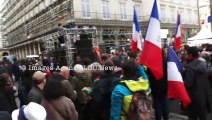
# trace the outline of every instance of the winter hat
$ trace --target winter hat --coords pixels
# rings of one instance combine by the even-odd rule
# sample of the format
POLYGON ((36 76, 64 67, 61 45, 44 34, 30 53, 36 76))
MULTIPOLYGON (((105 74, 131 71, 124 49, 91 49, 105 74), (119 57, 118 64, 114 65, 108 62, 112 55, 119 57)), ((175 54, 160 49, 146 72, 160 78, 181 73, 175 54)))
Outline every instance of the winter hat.
POLYGON ((12 114, 12 120, 44 120, 46 119, 46 115, 47 115, 46 111, 44 107, 36 103, 32 102, 30 102, 27 106, 23 106, 19 109, 13 111, 12 114))
POLYGON ((48 77, 51 76, 51 71, 50 70, 46 70, 45 72, 47 77, 48 75, 48 77))
POLYGON ((83 66, 79 64, 76 64, 74 67, 74 71, 77 73, 82 73, 84 70, 83 66))

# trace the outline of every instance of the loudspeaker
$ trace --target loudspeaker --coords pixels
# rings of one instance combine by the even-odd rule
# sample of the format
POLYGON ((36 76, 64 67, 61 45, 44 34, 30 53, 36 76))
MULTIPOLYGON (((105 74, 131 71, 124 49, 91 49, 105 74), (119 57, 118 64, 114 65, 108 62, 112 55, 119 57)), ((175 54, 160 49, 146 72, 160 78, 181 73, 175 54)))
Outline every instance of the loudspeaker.
POLYGON ((77 55, 80 55, 82 58, 87 57, 94 59, 92 58, 93 56, 93 47, 91 37, 91 35, 87 34, 81 34, 80 36, 80 40, 76 41, 76 43, 75 43, 77 55))
POLYGON ((60 44, 64 44, 65 43, 64 38, 63 36, 59 36, 58 39, 58 40, 60 44))

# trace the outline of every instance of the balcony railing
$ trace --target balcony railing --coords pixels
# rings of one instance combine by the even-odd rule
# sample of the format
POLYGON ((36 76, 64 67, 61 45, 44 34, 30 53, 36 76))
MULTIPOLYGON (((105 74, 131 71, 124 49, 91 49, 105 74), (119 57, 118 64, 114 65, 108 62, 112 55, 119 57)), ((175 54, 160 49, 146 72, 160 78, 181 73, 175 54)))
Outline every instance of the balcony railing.
MULTIPOLYGON (((87 12, 79 11, 75 11, 74 13, 75 19, 89 19, 104 20, 109 20, 124 21, 133 21, 133 15, 129 15, 117 14, 109 14, 97 12, 87 12)), ((138 16, 139 21, 147 21, 149 20, 149 16, 138 16)))
POLYGON ((175 0, 160 0, 163 2, 175 4, 186 6, 193 7, 197 7, 197 2, 194 1, 192 4, 190 1, 182 0, 183 1, 175 0))
MULTIPOLYGON (((176 24, 177 20, 176 18, 162 18, 161 21, 161 23, 171 23, 176 24)), ((198 24, 198 20, 194 20, 190 19, 191 20, 185 19, 181 19, 181 23, 184 24, 198 24)))

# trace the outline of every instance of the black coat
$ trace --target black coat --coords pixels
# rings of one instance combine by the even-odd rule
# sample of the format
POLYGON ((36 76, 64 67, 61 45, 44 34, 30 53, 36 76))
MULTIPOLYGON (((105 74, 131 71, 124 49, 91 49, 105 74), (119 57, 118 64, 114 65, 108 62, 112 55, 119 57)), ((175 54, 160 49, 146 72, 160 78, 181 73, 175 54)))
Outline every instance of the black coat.
POLYGON ((9 111, 7 112, 12 113, 13 110, 17 109, 17 105, 15 101, 15 97, 14 95, 15 91, 13 90, 12 86, 5 86, 7 87, 0 88, 0 111, 9 111))
POLYGON ((205 110, 209 110, 210 112, 210 104, 209 89, 209 85, 207 73, 206 62, 203 62, 197 59, 194 60, 188 63, 185 67, 186 71, 185 69, 184 83, 186 87, 186 89, 191 100, 191 104, 188 107, 189 112, 196 113, 200 114, 208 112, 205 110))
POLYGON ((149 79, 150 85, 151 91, 152 89, 152 94, 154 95, 163 96, 167 96, 168 87, 167 72, 167 60, 164 56, 163 61, 163 78, 159 79, 161 80, 156 80, 155 76, 153 74, 149 68, 147 68, 147 71, 145 71, 149 79))

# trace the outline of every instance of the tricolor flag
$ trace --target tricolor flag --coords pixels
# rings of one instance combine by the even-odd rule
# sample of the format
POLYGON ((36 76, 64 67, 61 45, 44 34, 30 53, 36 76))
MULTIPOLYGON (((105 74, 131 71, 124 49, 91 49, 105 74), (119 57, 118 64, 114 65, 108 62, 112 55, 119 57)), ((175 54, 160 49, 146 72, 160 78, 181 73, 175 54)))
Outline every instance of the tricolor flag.
POLYGON ((177 21, 177 25, 175 39, 174 48, 175 50, 179 50, 180 49, 181 41, 181 31, 182 33, 181 28, 181 23, 180 16, 178 13, 177 21))
POLYGON ((169 47, 171 46, 167 46, 168 52, 168 61, 167 66, 168 82, 168 97, 171 98, 176 98, 181 100, 183 104, 184 107, 187 107, 191 102, 191 101, 188 95, 183 82, 181 72, 182 72, 182 68, 183 68, 181 63, 179 59, 172 48, 169 47))
POLYGON ((202 22, 201 24, 205 24, 210 23, 212 22, 212 16, 207 16, 202 22))
POLYGON ((157 4, 157 0, 155 0, 154 3, 152 11, 149 22, 148 28, 146 33, 146 37, 145 37, 143 49, 140 58, 140 64, 147 66, 151 71, 154 75, 157 80, 162 78, 163 76, 162 53, 162 49, 160 33, 160 28, 159 5, 157 4))
POLYGON ((133 31, 132 38, 132 44, 131 42, 132 47, 131 50, 133 53, 137 51, 138 49, 141 50, 141 42, 140 35, 141 33, 140 26, 137 15, 135 7, 134 6, 134 10, 133 25, 133 29, 132 33, 133 31))
POLYGON ((99 61, 101 61, 101 56, 99 47, 97 46, 98 47, 94 47, 94 49, 99 61))

